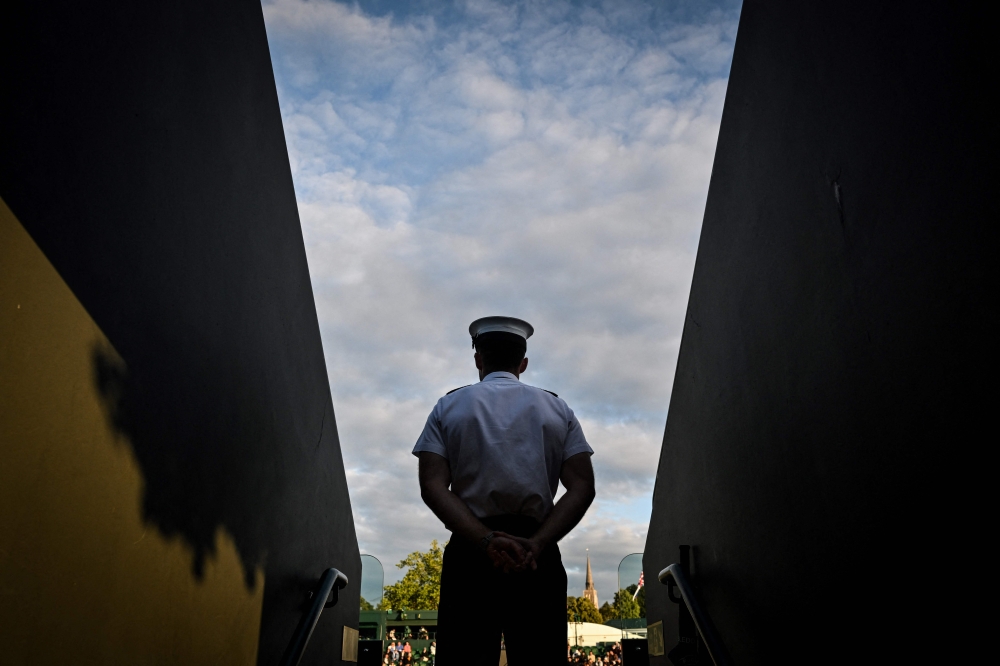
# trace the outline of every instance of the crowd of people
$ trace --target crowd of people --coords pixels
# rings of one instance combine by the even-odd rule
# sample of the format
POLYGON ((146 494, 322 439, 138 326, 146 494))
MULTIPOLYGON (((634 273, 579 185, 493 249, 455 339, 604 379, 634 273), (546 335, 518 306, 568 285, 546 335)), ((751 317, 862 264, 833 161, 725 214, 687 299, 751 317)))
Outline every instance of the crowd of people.
POLYGON ((390 666, 434 666, 436 655, 436 642, 432 641, 429 645, 418 651, 414 649, 409 641, 390 641, 383 658, 383 664, 390 666))
POLYGON ((390 628, 387 633, 387 637, 390 641, 394 642, 398 641, 402 642, 408 639, 430 640, 434 638, 433 632, 429 632, 426 627, 422 626, 415 630, 408 626, 400 628, 390 628))
POLYGON ((592 648, 582 649, 578 647, 574 648, 568 648, 568 663, 578 666, 622 666, 622 648, 620 642, 615 644, 604 648, 592 648))
MULTIPOLYGON (((437 652, 436 640, 432 642, 421 650, 414 649, 409 640, 391 640, 395 636, 390 634, 390 640, 383 658, 383 665, 388 666, 434 666, 437 652)), ((567 643, 568 663, 575 666, 622 666, 622 650, 621 643, 614 643, 613 645, 593 648, 570 647, 567 643)))

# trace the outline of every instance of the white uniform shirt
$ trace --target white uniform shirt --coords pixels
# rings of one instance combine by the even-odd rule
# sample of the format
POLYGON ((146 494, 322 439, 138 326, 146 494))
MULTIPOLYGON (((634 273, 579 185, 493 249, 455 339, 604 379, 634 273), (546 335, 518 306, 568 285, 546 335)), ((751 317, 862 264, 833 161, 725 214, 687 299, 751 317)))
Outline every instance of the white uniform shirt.
POLYGON ((510 372, 493 372, 478 383, 455 391, 441 398, 432 411, 413 451, 414 456, 426 450, 448 459, 452 476, 451 488, 479 519, 508 513, 526 515, 542 521, 552 509, 563 461, 579 453, 594 454, 573 412, 563 400, 546 391, 523 384, 510 372))

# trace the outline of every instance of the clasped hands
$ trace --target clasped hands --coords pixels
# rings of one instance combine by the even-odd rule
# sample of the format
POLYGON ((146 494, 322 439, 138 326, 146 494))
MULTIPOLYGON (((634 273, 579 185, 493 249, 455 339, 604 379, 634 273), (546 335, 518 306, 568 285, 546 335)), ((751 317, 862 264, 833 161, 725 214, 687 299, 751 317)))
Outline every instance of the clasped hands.
POLYGON ((537 569, 537 560, 544 546, 539 542, 533 539, 519 537, 500 531, 494 531, 493 536, 487 547, 486 552, 495 567, 502 570, 506 573, 514 573, 537 569))

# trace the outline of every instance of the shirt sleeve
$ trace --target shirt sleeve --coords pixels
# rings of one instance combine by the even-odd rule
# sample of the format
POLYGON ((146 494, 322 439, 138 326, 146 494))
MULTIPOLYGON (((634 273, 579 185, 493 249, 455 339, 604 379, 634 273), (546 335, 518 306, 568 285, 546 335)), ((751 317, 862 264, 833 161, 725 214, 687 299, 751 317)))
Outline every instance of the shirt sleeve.
POLYGON ((581 453, 586 453, 593 455, 594 451, 585 438, 580 424, 572 410, 567 406, 569 425, 564 448, 563 459, 564 460, 581 453))
POLYGON ((412 451, 414 456, 419 456, 420 452, 426 451, 434 453, 446 458, 448 458, 443 436, 440 417, 440 400, 429 416, 422 432, 417 442, 412 451))

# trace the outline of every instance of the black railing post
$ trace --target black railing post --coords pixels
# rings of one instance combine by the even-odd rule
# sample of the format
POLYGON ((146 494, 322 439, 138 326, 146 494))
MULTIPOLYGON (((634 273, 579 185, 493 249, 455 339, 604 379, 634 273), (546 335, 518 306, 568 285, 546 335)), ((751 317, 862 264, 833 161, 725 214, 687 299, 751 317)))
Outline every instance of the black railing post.
POLYGON ((682 642, 667 655, 671 661, 679 666, 699 664, 699 648, 704 647, 715 666, 731 666, 732 661, 717 634, 711 620, 697 598, 689 576, 689 546, 681 546, 681 562, 672 564, 661 571, 658 577, 661 583, 668 585, 668 595, 672 601, 680 604, 679 615, 679 631, 682 642), (694 643, 685 641, 685 632, 690 630, 691 624, 696 631, 694 643), (680 599, 675 598, 673 592, 675 586, 681 595, 680 599))
POLYGON ((337 603, 339 590, 344 588, 348 583, 347 577, 335 568, 330 568, 325 571, 320 578, 317 589, 312 593, 311 602, 307 613, 303 615, 300 621, 280 663, 281 666, 298 666, 321 614, 324 608, 331 607, 337 603))
MULTIPOLYGON (((669 660, 678 666, 695 666, 701 661, 700 656, 704 651, 696 626, 682 598, 676 598, 673 593, 675 585, 672 579, 668 583, 668 595, 673 602, 679 604, 678 613, 678 627, 679 643, 667 655, 669 660)), ((690 545, 679 545, 679 564, 684 573, 690 577, 690 545)))

